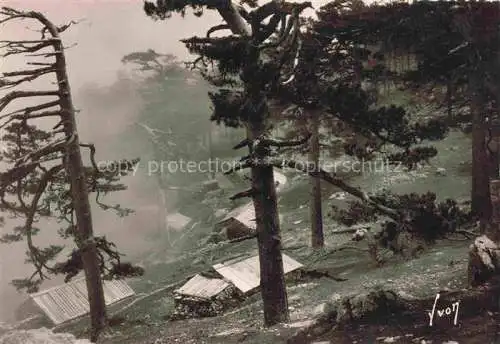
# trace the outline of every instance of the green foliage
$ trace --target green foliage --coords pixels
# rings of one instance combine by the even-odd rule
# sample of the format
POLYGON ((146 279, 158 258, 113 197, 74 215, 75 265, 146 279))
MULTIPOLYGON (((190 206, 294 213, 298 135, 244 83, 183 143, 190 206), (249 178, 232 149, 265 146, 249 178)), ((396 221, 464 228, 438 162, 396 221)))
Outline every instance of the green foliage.
MULTIPOLYGON (((260 96, 267 92, 279 81, 282 66, 290 59, 292 52, 295 48, 299 24, 299 13, 311 3, 297 4, 270 2, 258 7, 254 1, 246 1, 246 5, 256 10, 248 12, 241 7, 238 8, 239 13, 252 30, 251 36, 247 37, 243 35, 228 35, 216 38, 210 37, 211 33, 219 30, 220 26, 212 27, 205 38, 195 37, 183 40, 190 52, 200 57, 192 64, 211 85, 218 87, 217 91, 211 92, 210 97, 214 106, 214 111, 212 119, 218 123, 223 123, 231 127, 237 127, 243 122, 247 122, 253 120, 256 114, 267 116, 267 106, 263 104, 254 104, 260 96), (245 92, 241 92, 234 88, 245 86, 245 92), (265 23, 268 17, 270 22, 265 23)), ((146 14, 154 18, 165 19, 174 12, 184 14, 186 7, 216 9, 223 9, 228 4, 217 1, 159 1, 153 2, 147 2, 144 7, 146 14)))
MULTIPOLYGON (((238 73, 244 65, 246 57, 246 40, 238 36, 225 36, 227 37, 212 38, 208 41, 194 37, 183 41, 188 49, 190 53, 200 55, 211 61, 216 61, 217 65, 217 73, 221 79, 223 78, 229 82, 235 82, 230 77, 230 76, 238 73)), ((203 68, 202 70, 208 78, 214 73, 209 74, 207 69, 203 68)))
POLYGON ((203 8, 206 7, 212 9, 216 6, 217 0, 208 1, 204 0, 159 0, 155 3, 148 1, 144 1, 144 10, 147 15, 153 18, 162 20, 171 17, 173 12, 181 14, 183 16, 185 15, 188 8, 192 9, 193 13, 197 16, 201 16, 203 13, 203 8))
MULTIPOLYGON (((333 10, 335 2, 322 7, 319 12, 320 23, 317 27, 319 34, 330 37, 342 33, 342 40, 353 40, 359 44, 370 46, 378 46, 382 55, 387 57, 393 53, 413 55, 416 59, 416 69, 407 71, 399 75, 386 75, 411 92, 418 93, 425 89, 427 93, 436 93, 435 101, 448 107, 453 115, 453 104, 461 107, 469 102, 469 94, 467 90, 470 75, 477 75, 483 82, 479 87, 487 107, 496 108, 500 80, 498 70, 498 48, 500 16, 500 10, 496 2, 421 1, 410 3, 398 2, 382 5, 365 6, 359 11, 353 11, 344 16, 333 10), (439 96, 443 87, 447 88, 448 95, 444 98, 439 96)), ((460 122, 471 120, 469 116, 454 119, 460 122)))
MULTIPOLYGON (((451 199, 447 199, 442 202, 438 202, 434 193, 430 192, 420 195, 413 193, 405 195, 399 195, 386 191, 373 196, 373 200, 385 206, 396 210, 401 214, 401 218, 406 220, 397 224, 391 221, 382 223, 383 231, 390 231, 390 228, 396 226, 398 231, 405 230, 410 231, 427 242, 432 243, 437 239, 442 238, 451 233, 461 226, 472 223, 474 219, 469 210, 464 209, 457 204, 457 202, 451 199)), ((331 215, 338 221, 343 224, 349 226, 362 222, 374 222, 380 218, 380 213, 375 209, 364 203, 357 201, 350 201, 347 209, 341 209, 333 206, 331 215)))
POLYGON ((26 290, 27 293, 34 293, 38 291, 42 283, 41 279, 34 280, 30 279, 15 279, 11 281, 12 286, 13 286, 18 290, 26 290))
POLYGON ((236 90, 226 89, 220 89, 216 92, 210 92, 209 96, 213 106, 213 113, 210 119, 218 124, 224 123, 226 126, 234 128, 242 127, 245 119, 238 116, 228 116, 228 114, 238 114, 244 103, 244 96, 242 92, 236 90))
MULTIPOLYGON (((2 173, 2 191, 0 195, 0 210, 16 221, 21 220, 25 224, 12 227, 12 232, 3 235, 0 242, 7 244, 13 242, 26 241, 28 247, 26 263, 32 264, 36 271, 28 278, 15 280, 11 283, 17 288, 25 289, 29 292, 35 292, 49 275, 64 274, 68 281, 83 269, 80 264, 76 269, 71 258, 64 262, 58 262, 51 266, 51 262, 56 261, 65 247, 53 244, 43 248, 36 246, 35 237, 39 232, 48 230, 37 224, 43 219, 55 219, 61 227, 58 232, 63 239, 71 239, 76 245, 74 252, 78 253, 82 245, 75 227, 75 212, 70 187, 70 180, 64 165, 64 153, 59 149, 49 149, 56 146, 57 138, 53 132, 43 130, 34 125, 30 125, 23 121, 14 121, 5 127, 2 141, 7 148, 0 153, 0 159, 9 169, 2 173), (72 265, 74 269, 60 269, 64 266, 72 265)), ((81 145, 91 151, 91 163, 84 170, 89 192, 95 194, 97 203, 104 209, 111 209, 124 216, 132 211, 119 205, 106 205, 101 197, 111 192, 127 189, 125 185, 118 183, 121 177, 130 173, 138 160, 113 162, 113 168, 99 169, 94 159, 95 149, 92 145, 81 145)), ((117 250, 105 250, 114 245, 105 239, 100 239, 102 245, 98 247, 101 261, 101 271, 104 275, 111 264, 119 264, 117 250)))
POLYGON ((423 141, 442 140, 449 130, 442 119, 434 118, 426 122, 412 120, 412 114, 400 106, 381 106, 377 104, 378 92, 376 82, 383 74, 388 72, 384 66, 373 68, 366 66, 373 53, 357 33, 360 29, 357 17, 364 9, 364 4, 356 2, 335 1, 319 10, 319 21, 310 21, 305 32, 300 35, 301 43, 296 66, 287 66, 295 78, 288 83, 277 85, 272 95, 282 105, 293 104, 305 110, 296 115, 298 121, 311 110, 321 111, 320 120, 324 122, 334 118, 344 124, 329 127, 331 134, 346 137, 345 153, 364 159, 371 159, 387 144, 400 148, 402 152, 390 155, 391 160, 398 158, 407 164, 408 159, 415 164, 421 161, 426 161, 437 153, 432 147, 415 149, 410 147, 423 141), (376 85, 371 89, 362 85, 376 85))

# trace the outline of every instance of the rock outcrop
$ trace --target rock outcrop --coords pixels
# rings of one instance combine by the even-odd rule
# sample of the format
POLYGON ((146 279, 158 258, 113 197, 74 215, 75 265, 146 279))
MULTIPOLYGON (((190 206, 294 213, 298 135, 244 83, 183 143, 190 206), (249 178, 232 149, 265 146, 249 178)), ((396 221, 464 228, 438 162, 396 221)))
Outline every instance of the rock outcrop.
POLYGON ((317 337, 331 330, 333 326, 345 324, 362 319, 374 319, 393 313, 400 311, 402 308, 402 302, 396 293, 390 290, 377 289, 361 294, 344 296, 333 303, 329 303, 322 306, 324 313, 316 319, 316 321, 310 326, 301 330, 288 340, 287 344, 307 343, 311 337, 317 337))
POLYGON ((476 238, 473 244, 470 245, 469 250, 468 277, 469 286, 476 286, 484 284, 496 275, 500 275, 500 247, 485 235, 476 238))

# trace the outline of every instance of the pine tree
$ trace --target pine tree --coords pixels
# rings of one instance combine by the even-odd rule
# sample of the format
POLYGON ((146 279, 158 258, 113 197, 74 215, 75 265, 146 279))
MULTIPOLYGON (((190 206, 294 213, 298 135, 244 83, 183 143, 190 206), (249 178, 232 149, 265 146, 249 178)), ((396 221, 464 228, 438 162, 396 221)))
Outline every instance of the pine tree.
POLYGON ((117 161, 104 168, 95 161, 95 145, 80 142, 77 129, 73 102, 67 74, 63 43, 60 36, 71 24, 57 27, 39 12, 25 12, 3 7, 0 11, 0 25, 13 20, 31 19, 41 24, 41 39, 18 41, 2 41, 2 47, 6 52, 3 56, 20 55, 28 59, 35 57, 45 58, 44 62, 28 62, 28 64, 42 67, 4 72, 0 84, 2 90, 12 89, 51 74, 56 76, 55 89, 46 91, 34 91, 14 90, 7 93, 0 99, 1 127, 5 132, 2 138, 3 149, 0 158, 9 168, 0 174, 0 209, 14 218, 24 219, 24 223, 14 228, 12 233, 4 235, 0 240, 4 243, 27 241, 27 260, 36 269, 30 277, 12 282, 17 288, 35 292, 50 275, 65 274, 65 281, 69 281, 83 270, 86 279, 90 308, 91 328, 90 341, 96 342, 99 334, 106 325, 107 318, 102 279, 141 275, 143 269, 121 261, 120 255, 113 244, 104 237, 95 236, 92 223, 89 193, 96 193, 96 202, 102 209, 113 209, 123 216, 131 210, 102 203, 101 198, 104 194, 125 189, 124 185, 118 183, 121 176, 131 171, 137 161, 117 161), (63 250, 64 246, 52 245, 46 248, 39 248, 34 241, 34 235, 43 229, 35 225, 43 218, 55 218, 62 226, 58 233, 63 239, 71 238, 76 246, 67 260, 50 265, 63 250), (8 112, 11 104, 24 99, 36 100, 38 105, 24 106, 8 112), (89 149, 91 166, 84 166, 81 149, 89 149), (52 130, 41 129, 40 122, 54 120, 52 130), (40 98, 53 98, 49 101, 41 101, 40 98))
POLYGON ((442 89, 446 89, 445 97, 435 97, 437 101, 443 101, 448 108, 448 117, 453 117, 452 105, 469 107, 470 115, 455 119, 472 123, 472 185, 471 194, 472 208, 480 222, 483 230, 489 225, 491 214, 491 205, 489 191, 489 180, 494 158, 485 145, 489 123, 493 122, 498 112, 498 60, 497 56, 499 9, 494 2, 439 2, 418 2, 411 4, 395 2, 389 5, 367 7, 363 12, 353 14, 350 19, 356 22, 361 42, 382 42, 386 49, 384 53, 388 54, 397 50, 415 54, 417 59, 417 70, 396 77, 397 81, 414 92, 422 89, 439 95, 442 89))
MULTIPOLYGON (((252 168, 252 186, 250 190, 240 193, 236 197, 252 196, 256 214, 261 275, 261 290, 264 303, 264 314, 266 326, 288 319, 286 292, 284 283, 275 190, 272 171, 273 167, 294 169, 322 179, 361 199, 364 203, 390 217, 395 221, 406 222, 404 209, 392 209, 386 206, 383 201, 370 196, 365 192, 346 183, 340 178, 321 169, 311 170, 309 165, 279 158, 279 150, 286 147, 299 146, 307 142, 307 137, 291 141, 277 141, 269 136, 270 115, 267 98, 281 85, 294 76, 287 75, 287 71, 294 70, 284 66, 294 64, 293 57, 300 49, 301 25, 299 13, 311 3, 301 4, 270 2, 260 6, 251 2, 249 11, 228 1, 198 1, 174 2, 159 1, 155 3, 145 2, 145 13, 156 18, 167 18, 174 12, 185 13, 186 7, 191 6, 198 15, 202 14, 204 7, 218 11, 226 23, 212 28, 204 38, 194 37, 183 41, 191 52, 200 56, 192 65, 199 67, 208 81, 220 89, 209 94, 214 108, 212 119, 231 127, 244 126, 247 130, 247 137, 235 149, 247 146, 250 154, 239 160, 238 168, 252 168), (229 30, 233 34, 215 38, 209 36, 218 30, 229 30), (209 68, 209 62, 214 62, 213 67, 209 68), (262 21, 269 17, 267 24, 262 21)), ((322 94, 327 110, 357 130, 366 132, 383 142, 395 143, 405 148, 405 157, 409 165, 436 155, 435 149, 423 147, 409 148, 421 138, 441 138, 445 132, 440 124, 435 121, 425 125, 410 125, 403 109, 395 107, 376 109, 370 107, 369 94, 358 87, 353 89, 350 85, 342 84, 328 87, 322 94), (337 100, 342 99, 341 103, 327 102, 329 98, 337 100)), ((366 150, 349 144, 348 151, 366 154, 366 150)), ((332 36, 323 36, 324 41, 332 42, 332 36)), ((355 35, 355 31, 347 29, 347 35, 355 35)), ((343 38, 342 33, 338 33, 338 38, 343 38)))
POLYGON ((156 4, 146 1, 144 9, 148 15, 163 19, 169 16, 172 12, 185 13, 187 7, 192 7, 196 15, 201 15, 205 8, 217 11, 225 23, 212 28, 207 33, 207 38, 194 37, 183 41, 190 51, 201 56, 195 61, 194 66, 204 66, 204 77, 219 90, 210 94, 214 109, 213 120, 235 127, 242 126, 246 127, 247 137, 238 148, 247 146, 250 154, 241 160, 240 167, 251 168, 252 188, 244 194, 253 197, 257 226, 261 279, 261 292, 263 300, 265 325, 270 325, 289 320, 287 296, 284 279, 278 211, 272 164, 269 162, 271 146, 280 145, 269 138, 269 109, 265 91, 275 82, 279 82, 282 65, 288 61, 296 45, 299 28, 299 16, 303 9, 312 5, 310 3, 300 4, 273 1, 260 6, 253 2, 248 2, 249 11, 228 1, 195 1, 179 2, 157 1, 156 4), (228 29, 232 34, 216 38, 210 37, 213 32, 228 29), (280 51, 278 60, 269 59, 269 51, 280 51), (275 43, 266 43, 267 39, 276 33, 278 38, 275 43), (215 67, 209 70, 207 66, 208 61, 215 61, 215 67), (263 23, 270 17, 268 24, 263 23))
MULTIPOLYGON (((481 229, 492 238, 498 237, 498 229, 490 225, 491 205, 489 190, 489 181, 492 162, 495 160, 485 144, 488 128, 498 115, 498 87, 500 79, 498 75, 498 27, 500 12, 497 4, 490 2, 439 2, 417 2, 410 4, 400 2, 383 5, 366 6, 362 11, 354 12, 339 20, 334 11, 325 11, 327 20, 321 29, 323 34, 331 36, 343 30, 344 23, 348 22, 356 34, 355 39, 358 44, 378 45, 383 47, 382 55, 389 56, 396 52, 414 54, 416 58, 416 70, 397 75, 393 73, 388 77, 401 87, 416 93, 425 92, 432 95, 427 100, 443 101, 448 111, 448 125, 453 125, 452 120, 472 122, 472 153, 473 165, 471 197, 473 214, 481 223, 481 229), (452 105, 459 107, 467 106, 470 111, 467 116, 454 116, 452 105), (446 90, 443 97, 439 96, 442 90, 446 90)), ((456 208, 456 201, 448 200, 441 204, 436 204, 434 194, 420 196, 414 195, 392 198, 406 204, 408 217, 414 219, 410 223, 425 224, 436 233, 427 233, 427 238, 442 236, 453 221, 452 228, 456 228, 457 223, 471 220, 470 214, 464 214, 456 208), (455 220, 451 219, 450 214, 454 214, 455 220)), ((359 204, 353 206, 348 214, 351 219, 361 215, 365 210, 359 204)))
MULTIPOLYGON (((414 166, 419 161, 429 159, 437 153, 432 147, 412 147, 423 139, 442 139, 447 132, 439 121, 433 120, 428 123, 411 123, 411 116, 402 108, 393 106, 381 107, 377 105, 377 90, 368 86, 376 84, 378 79, 387 72, 383 66, 373 67, 367 65, 373 54, 366 46, 366 42, 358 40, 351 26, 351 13, 360 13, 363 9, 362 3, 334 2, 320 9, 317 22, 310 20, 300 36, 301 47, 296 56, 296 62, 290 67, 293 71, 293 77, 287 83, 279 84, 272 95, 284 105, 291 104, 301 109, 295 119, 310 122, 312 128, 316 128, 319 121, 330 126, 330 134, 342 138, 345 142, 345 152, 360 160, 364 166, 371 159, 384 157, 378 152, 390 145, 402 148, 403 152, 392 156, 396 160, 404 159, 407 165, 414 166)), ((311 206, 312 240, 313 247, 322 245, 321 217, 318 218, 316 209, 320 209, 321 201, 316 192, 311 206)), ((311 148, 311 167, 317 166, 317 150, 311 148)), ((310 139, 310 146, 318 149, 317 140, 310 139)), ((317 130, 311 130, 310 134, 317 137, 317 130)), ((313 177, 313 191, 318 179, 313 177)))

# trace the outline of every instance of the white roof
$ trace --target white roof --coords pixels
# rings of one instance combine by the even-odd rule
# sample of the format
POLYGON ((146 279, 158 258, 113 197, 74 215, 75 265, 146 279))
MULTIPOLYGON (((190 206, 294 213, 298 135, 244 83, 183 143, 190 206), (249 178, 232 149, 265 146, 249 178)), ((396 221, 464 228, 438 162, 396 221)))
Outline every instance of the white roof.
MULTIPOLYGON (((79 317, 88 314, 90 310, 85 278, 80 279, 36 293, 30 294, 30 296, 34 301, 52 321, 56 325, 60 324, 79 317)), ((103 286, 106 305, 110 305, 131 296, 135 294, 131 288, 124 280, 103 280, 103 286)))
MULTIPOLYGON (((242 260, 231 261, 214 265, 213 268, 221 275, 237 287, 241 292, 246 293, 260 286, 260 268, 259 259, 258 255, 242 260)), ((282 254, 284 273, 286 274, 295 270, 303 266, 303 265, 285 254, 282 254)))
MULTIPOLYGON (((256 229, 255 215, 255 211, 253 201, 246 204, 236 208, 229 212, 219 223, 225 222, 231 219, 235 219, 246 226, 252 229, 256 229)), ((283 188, 287 181, 287 177, 279 172, 274 170, 274 177, 277 184, 277 191, 279 191, 283 188)))
POLYGON ((199 274, 197 274, 186 283, 182 287, 175 291, 176 293, 189 296, 193 296, 205 299, 209 299, 215 296, 221 292, 229 286, 229 283, 221 279, 210 279, 203 276, 199 274))
POLYGON ((276 170, 273 171, 275 183, 277 183, 277 187, 276 185, 277 191, 281 191, 284 187, 287 182, 287 177, 283 174, 279 172, 276 170))
POLYGON ((252 229, 256 229, 255 212, 253 201, 237 208, 228 213, 220 222, 221 223, 233 218, 238 221, 242 223, 246 226, 252 229))

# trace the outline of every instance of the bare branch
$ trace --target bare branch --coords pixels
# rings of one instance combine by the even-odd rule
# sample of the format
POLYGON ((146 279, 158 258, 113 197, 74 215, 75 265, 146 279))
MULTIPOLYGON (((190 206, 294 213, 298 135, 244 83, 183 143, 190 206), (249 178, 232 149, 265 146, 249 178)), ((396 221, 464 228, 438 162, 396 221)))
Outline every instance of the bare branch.
POLYGON ((53 63, 41 62, 27 62, 27 65, 45 66, 50 66, 54 65, 53 63))
POLYGON ((251 145, 252 141, 247 138, 246 138, 235 146, 234 145, 233 150, 237 150, 249 145, 251 145))
POLYGON ((301 171, 308 174, 313 177, 318 177, 329 183, 354 196, 369 204, 384 214, 397 221, 401 221, 400 214, 396 210, 386 207, 374 201, 364 192, 357 188, 347 184, 340 178, 321 169, 314 169, 312 170, 308 169, 308 164, 298 163, 292 160, 281 160, 275 159, 272 163, 273 166, 280 168, 288 167, 297 171, 301 171))
POLYGON ((26 42, 21 41, 17 42, 9 41, 0 47, 1 48, 8 49, 6 53, 1 56, 6 57, 13 55, 31 53, 35 53, 49 46, 53 46, 57 43, 59 43, 59 39, 50 39, 38 41, 39 43, 32 46, 25 45, 34 43, 30 41, 24 41, 26 42))
POLYGON ((217 25, 211 28, 207 31, 206 37, 209 38, 211 34, 217 31, 225 30, 229 30, 231 29, 229 25, 225 24, 220 24, 222 25, 217 25))
MULTIPOLYGON (((31 152, 20 158, 15 162, 15 167, 20 167, 26 165, 30 165, 36 161, 38 161, 42 158, 54 153, 63 151, 67 144, 67 143, 64 139, 57 141, 53 142, 35 151, 31 152)), ((48 161, 47 159, 43 162, 48 161)), ((53 159, 48 159, 51 160, 53 159)))
POLYGON ((307 136, 302 139, 294 141, 281 141, 270 139, 265 138, 260 141, 260 145, 265 146, 271 146, 280 148, 289 147, 299 146, 304 144, 308 142, 312 135, 309 133, 307 136))
POLYGON ((298 44, 294 61, 292 68, 292 74, 287 80, 282 82, 282 85, 286 85, 293 81, 295 78, 295 71, 298 66, 299 63, 300 53, 302 46, 302 42, 298 37, 298 44))
MULTIPOLYGON (((67 30, 71 25, 75 24, 75 25, 79 23, 81 21, 76 21, 72 20, 67 24, 60 26, 56 28, 58 33, 61 33, 67 30)), ((42 34, 42 38, 46 37, 45 36, 45 34, 48 30, 48 28, 46 27, 44 27, 41 32, 42 34)))
POLYGON ((33 263, 34 264, 41 279, 44 279, 42 268, 44 267, 50 271, 53 271, 53 269, 47 267, 44 263, 40 261, 39 256, 38 249, 33 245, 32 234, 32 229, 34 218, 38 208, 38 203, 46 188, 52 177, 64 168, 62 165, 57 165, 48 170, 48 172, 44 174, 39 183, 38 187, 31 204, 30 210, 27 214, 25 225, 25 229, 30 256, 33 263))
POLYGON ((12 115, 12 118, 16 120, 27 120, 40 118, 47 117, 61 116, 61 111, 46 111, 44 112, 36 113, 18 114, 12 115))
POLYGON ((253 197, 254 194, 255 196, 255 190, 251 189, 250 189, 243 191, 236 194, 230 197, 229 199, 233 201, 237 199, 245 198, 246 197, 253 197))
POLYGON ((17 76, 28 75, 26 77, 16 80, 0 80, 0 88, 9 88, 17 86, 24 82, 31 82, 39 77, 52 72, 55 72, 55 68, 53 64, 49 64, 50 67, 36 69, 2 73, 4 77, 13 77, 17 76))
POLYGON ((220 37, 199 37, 195 36, 190 38, 184 39, 181 40, 182 43, 187 44, 216 44, 222 41, 229 41, 233 40, 236 41, 241 39, 240 37, 233 35, 234 36, 220 37))
POLYGON ((57 91, 14 91, 9 93, 2 98, 0 100, 0 111, 1 111, 12 101, 16 99, 29 97, 46 96, 59 96, 61 92, 57 91))
POLYGON ((298 20, 298 13, 297 15, 289 18, 288 19, 286 27, 280 34, 276 42, 268 43, 260 45, 260 49, 276 48, 283 44, 290 35, 292 29, 297 22, 298 20))
MULTIPOLYGON (((52 62, 47 64, 42 64, 45 65, 49 65, 50 67, 34 69, 30 70, 25 70, 10 72, 6 72, 2 73, 3 76, 8 77, 37 74, 42 73, 44 74, 55 70, 55 66, 52 62)), ((30 63, 35 65, 35 62, 30 63)))
POLYGON ((59 41, 59 39, 55 39, 51 38, 52 39, 40 40, 22 40, 18 41, 6 40, 2 40, 1 39, 0 44, 4 44, 4 48, 6 46, 15 46, 19 45, 22 46, 25 44, 34 44, 45 43, 51 41, 59 41))
MULTIPOLYGON (((22 113, 29 114, 35 111, 37 111, 47 109, 56 106, 60 105, 60 101, 58 100, 40 104, 35 106, 27 107, 13 111, 13 112, 2 115, 0 118, 1 119, 14 115, 22 113)), ((62 114, 64 112, 60 111, 61 115, 62 114)))
POLYGON ((42 53, 34 54, 27 54, 24 56, 29 57, 43 57, 45 58, 52 57, 63 54, 63 52, 61 51, 57 51, 53 52, 42 53))
POLYGON ((282 20, 282 18, 286 15, 279 13, 277 13, 272 16, 267 25, 262 25, 258 24, 262 27, 261 28, 258 34, 258 40, 259 42, 263 42, 267 40, 271 35, 275 33, 278 26, 282 20))
POLYGON ((218 12, 231 29, 232 33, 245 37, 249 37, 252 33, 250 28, 242 15, 244 12, 240 9, 230 0, 222 0, 217 8, 218 12))
POLYGON ((23 185, 22 180, 19 180, 18 179, 16 188, 17 192, 17 198, 22 209, 27 209, 27 206, 23 199, 22 195, 23 191, 23 185))
POLYGON ((90 158, 91 162, 94 172, 94 177, 92 181, 92 183, 91 190, 97 192, 96 197, 96 201, 99 205, 99 200, 100 194, 98 190, 97 189, 97 175, 98 175, 100 171, 97 165, 97 163, 95 159, 96 149, 94 145, 95 144, 90 144, 80 143, 80 146, 83 147, 89 148, 90 152, 90 158))

